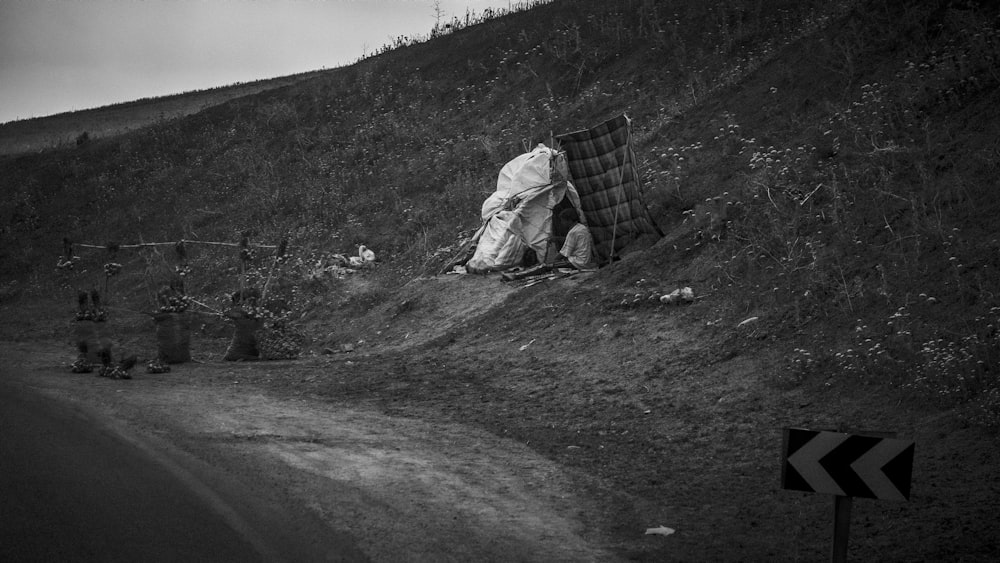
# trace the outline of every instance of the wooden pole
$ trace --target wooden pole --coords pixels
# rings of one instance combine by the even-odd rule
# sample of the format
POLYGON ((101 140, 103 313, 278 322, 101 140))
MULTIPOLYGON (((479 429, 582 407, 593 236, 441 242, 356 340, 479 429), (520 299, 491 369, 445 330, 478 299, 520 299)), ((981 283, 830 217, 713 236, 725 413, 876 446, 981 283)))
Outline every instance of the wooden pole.
POLYGON ((832 563, 846 563, 847 559, 850 521, 850 516, 852 504, 852 497, 837 495, 835 498, 835 516, 833 542, 831 553, 831 559, 832 563))

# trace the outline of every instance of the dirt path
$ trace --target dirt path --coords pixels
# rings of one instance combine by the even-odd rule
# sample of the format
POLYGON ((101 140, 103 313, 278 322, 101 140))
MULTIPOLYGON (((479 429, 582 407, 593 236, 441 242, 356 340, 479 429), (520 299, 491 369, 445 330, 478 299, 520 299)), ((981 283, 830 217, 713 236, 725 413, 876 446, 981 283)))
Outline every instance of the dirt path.
POLYGON ((223 471, 251 489, 248 493, 269 496, 296 510, 317 517, 332 531, 349 533, 368 557, 377 561, 598 561, 615 559, 581 524, 581 514, 595 509, 573 493, 566 470, 520 444, 459 424, 426 422, 303 399, 280 398, 238 382, 242 365, 224 367, 233 380, 229 385, 201 381, 198 377, 221 367, 190 365, 173 373, 156 376, 140 373, 131 381, 115 381, 68 373, 59 345, 2 343, 2 377, 16 380, 56 400, 69 401, 95 414, 126 425, 130 433, 176 448, 175 456, 190 456, 223 471))
MULTIPOLYGON (((24 305, 0 322, 0 377, 16 376, 56 399, 74 401, 177 454, 221 470, 229 480, 214 484, 286 509, 299 529, 348 534, 371 560, 614 561, 799 561, 823 559, 829 553, 830 498, 780 489, 782 428, 841 428, 894 432, 917 443, 911 500, 902 504, 861 499, 852 510, 851 558, 861 560, 995 561, 1000 545, 995 515, 1000 508, 1000 492, 995 475, 1000 459, 996 434, 969 424, 963 411, 938 408, 889 386, 864 383, 818 370, 788 382, 788 360, 764 329, 741 334, 710 297, 687 307, 667 307, 643 297, 659 282, 632 282, 627 289, 613 289, 622 280, 578 277, 521 288, 483 277, 451 278, 414 281, 397 294, 381 297, 365 315, 303 319, 314 346, 297 361, 221 362, 228 341, 212 327, 200 327, 191 344, 196 363, 178 365, 171 374, 150 375, 139 369, 134 380, 118 382, 68 373, 73 354, 72 332, 50 307, 24 305), (669 536, 644 534, 658 525, 676 530, 669 536)), ((116 350, 150 355, 156 345, 148 322, 130 324, 123 313, 108 324, 117 338, 116 350)))

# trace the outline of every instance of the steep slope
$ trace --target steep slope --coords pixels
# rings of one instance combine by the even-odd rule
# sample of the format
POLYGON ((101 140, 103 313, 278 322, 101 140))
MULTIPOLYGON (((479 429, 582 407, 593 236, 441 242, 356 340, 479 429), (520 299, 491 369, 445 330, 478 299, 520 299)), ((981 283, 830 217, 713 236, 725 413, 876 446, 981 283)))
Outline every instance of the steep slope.
MULTIPOLYGON (((264 243, 288 237, 296 257, 281 270, 317 352, 350 342, 356 353, 309 359, 319 375, 308 381, 256 373, 247 377, 285 392, 367 404, 391 414, 457 421, 516 438, 554 460, 612 483, 606 522, 623 552, 651 560, 816 559, 825 549, 828 512, 825 499, 775 491, 781 426, 895 431, 918 441, 913 503, 858 506, 859 559, 990 559, 1000 547, 992 516, 1000 498, 990 476, 997 466, 996 429, 1000 422, 996 205, 1000 36, 995 5, 940 1, 670 3, 558 1, 370 59, 281 90, 233 102, 117 139, 4 162, 3 287, 25 311, 48 293, 60 309, 71 301, 69 287, 102 284, 105 251, 83 250, 75 271, 49 275, 63 236, 86 242, 193 239, 234 241, 244 229, 264 243), (596 274, 519 288, 484 279, 421 280, 448 259, 462 235, 478 225, 478 208, 506 160, 554 133, 585 127, 625 110, 634 119, 648 202, 667 237, 596 274), (381 259, 377 268, 340 279, 329 274, 330 255, 364 243, 381 259), (690 308, 666 308, 655 298, 680 286, 692 286, 699 298, 690 308), (637 540, 637 531, 661 524, 684 530, 666 544, 637 540)), ((169 253, 122 253, 124 272, 110 283, 124 309, 149 309, 146 284, 164 284, 176 259, 169 253)), ((233 248, 192 249, 189 291, 216 307, 235 286, 239 266, 233 248)))
POLYGON ((104 107, 63 113, 51 116, 18 120, 0 124, 0 155, 14 155, 41 151, 57 147, 66 148, 98 138, 111 137, 152 125, 160 121, 191 115, 209 107, 240 97, 292 84, 315 74, 311 72, 217 88, 127 102, 104 107))
POLYGON ((503 162, 556 132, 578 129, 626 110, 641 129, 652 129, 688 105, 691 92, 702 99, 731 54, 717 51, 716 42, 738 52, 728 20, 736 17, 742 43, 774 33, 797 33, 790 23, 819 9, 790 1, 761 14, 716 12, 695 1, 676 5, 676 15, 650 3, 637 13, 626 3, 552 3, 486 23, 487 31, 471 28, 329 72, 295 86, 239 100, 117 139, 90 143, 80 149, 8 160, 4 182, 11 195, 3 212, 18 231, 20 252, 36 254, 22 260, 16 253, 3 261, 17 271, 66 235, 75 240, 136 240, 138 222, 145 239, 231 238, 234 231, 252 228, 259 240, 289 235, 306 253, 333 239, 349 245, 362 241, 412 270, 462 231, 477 226, 475 211, 503 162), (154 209, 182 209, 180 216, 163 216, 154 209))
MULTIPOLYGON (((77 149, 5 160, 2 261, 7 293, 52 282, 101 286, 104 254, 89 250, 76 273, 54 280, 46 273, 64 236, 76 241, 233 240, 246 230, 255 242, 289 238, 297 261, 285 269, 286 285, 300 287, 298 307, 347 306, 359 311, 420 273, 435 272, 461 235, 478 226, 477 210, 503 162, 535 143, 625 110, 637 125, 635 142, 655 218, 675 236, 615 279, 699 278, 711 293, 727 292, 735 315, 763 313, 782 335, 809 334, 831 320, 840 331, 896 323, 890 333, 875 328, 855 331, 864 337, 798 359, 805 363, 834 362, 837 353, 869 341, 862 356, 844 359, 838 370, 871 372, 901 385, 911 367, 943 361, 949 348, 992 370, 996 356, 990 336, 996 265, 995 205, 989 186, 995 172, 997 32, 994 8, 953 2, 871 3, 704 3, 553 2, 371 58, 358 64, 112 139, 94 141, 77 149), (332 252, 351 253, 359 243, 376 249, 383 265, 358 285, 331 278, 324 269, 332 252), (933 357, 921 357, 928 342, 936 342, 933 357), (705 197, 722 198, 707 207, 705 197)), ((115 257, 128 262, 116 285, 131 309, 148 308, 148 288, 166 283, 172 260, 169 252, 115 257)), ((216 303, 232 286, 239 266, 230 253, 212 248, 192 252, 188 291, 216 303)), ((992 387, 989 376, 977 376, 975 383, 924 382, 968 400, 992 387)))

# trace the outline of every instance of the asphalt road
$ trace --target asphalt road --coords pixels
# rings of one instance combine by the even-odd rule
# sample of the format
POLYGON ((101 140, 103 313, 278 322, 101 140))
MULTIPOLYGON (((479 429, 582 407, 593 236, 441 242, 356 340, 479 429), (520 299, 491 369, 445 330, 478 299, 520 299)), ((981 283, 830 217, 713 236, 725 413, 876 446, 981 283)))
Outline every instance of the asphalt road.
POLYGON ((70 403, 51 399, 18 382, 0 381, 0 561, 148 561, 223 562, 340 560, 356 561, 365 559, 348 536, 325 535, 322 541, 316 542, 317 530, 307 526, 290 530, 282 510, 254 504, 253 499, 234 500, 231 491, 240 487, 231 483, 229 496, 215 491, 202 476, 177 463, 161 451, 96 418, 70 403))

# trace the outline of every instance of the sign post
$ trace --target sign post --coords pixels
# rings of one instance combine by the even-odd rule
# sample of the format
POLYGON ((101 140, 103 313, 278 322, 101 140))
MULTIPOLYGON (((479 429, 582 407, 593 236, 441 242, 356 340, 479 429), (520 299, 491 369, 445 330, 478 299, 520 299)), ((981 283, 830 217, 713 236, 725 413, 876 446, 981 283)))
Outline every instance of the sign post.
POLYGON ((783 489, 835 495, 834 534, 830 560, 836 563, 846 562, 852 500, 856 497, 904 501, 909 499, 914 449, 914 441, 867 434, 850 434, 837 432, 784 428, 781 482, 783 489))
POLYGON ((835 512, 834 531, 831 552, 831 561, 834 563, 845 563, 847 559, 847 555, 850 523, 850 515, 852 504, 852 497, 838 495, 834 497, 835 501, 835 512))

